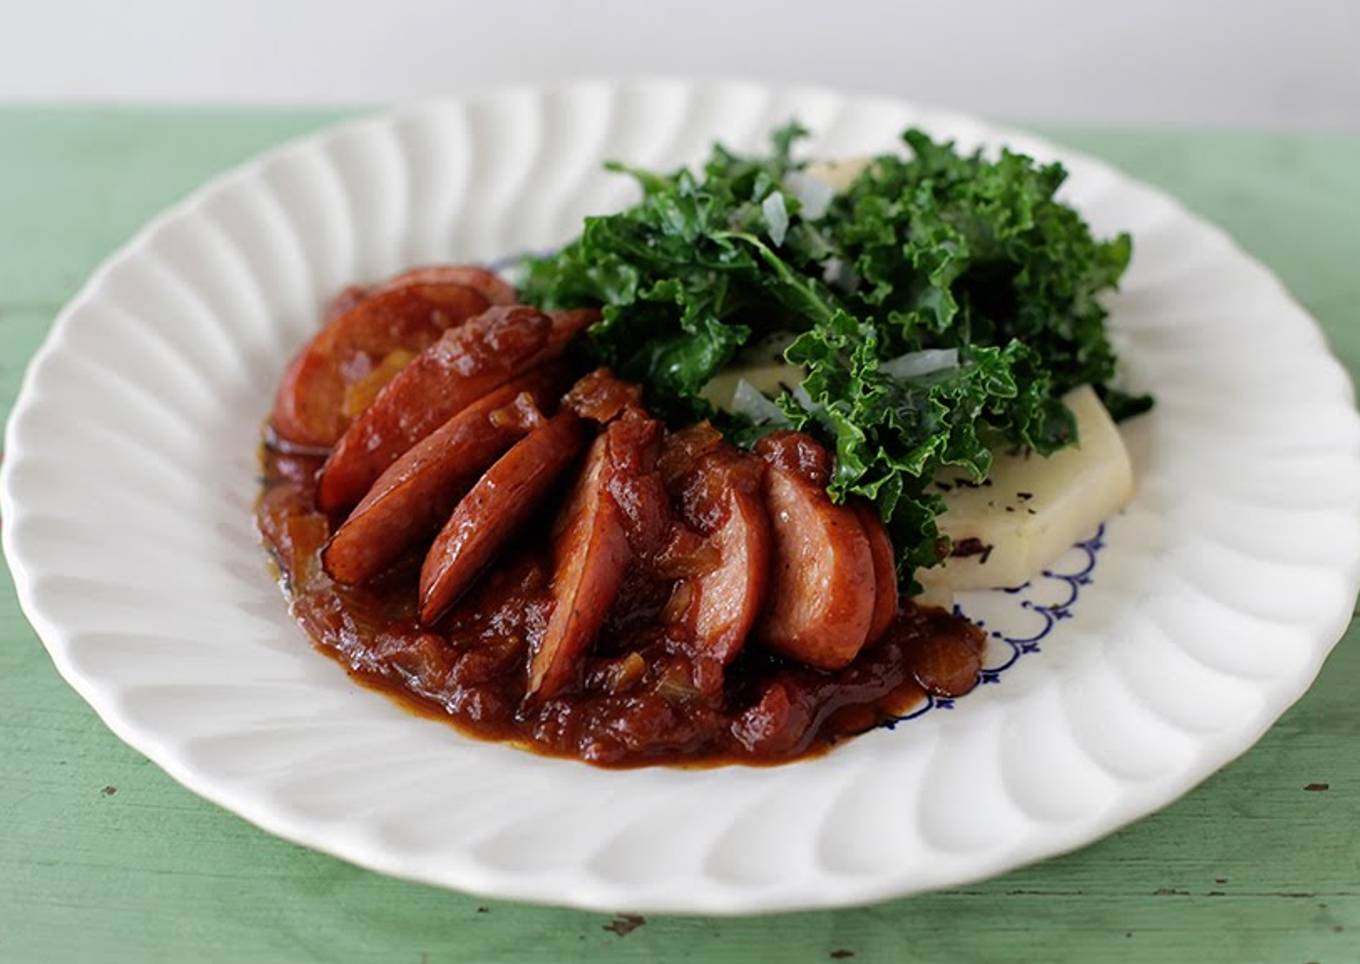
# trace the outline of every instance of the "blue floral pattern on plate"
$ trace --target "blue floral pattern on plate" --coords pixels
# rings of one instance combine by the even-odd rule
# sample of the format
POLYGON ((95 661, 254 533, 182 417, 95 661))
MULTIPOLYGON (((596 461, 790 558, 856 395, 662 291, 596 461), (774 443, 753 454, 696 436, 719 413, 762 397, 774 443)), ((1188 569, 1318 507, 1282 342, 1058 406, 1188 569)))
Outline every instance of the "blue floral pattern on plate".
MULTIPOLYGON (((1060 622, 1070 619, 1083 589, 1091 584, 1101 550, 1105 547, 1103 523, 1093 536, 1076 544, 1036 578, 1019 586, 987 592, 991 600, 1006 599, 1010 604, 998 613, 990 606, 987 618, 968 614, 967 607, 955 604, 954 613, 967 616, 988 635, 987 647, 978 677, 978 686, 1001 683, 1002 674, 1017 664, 1023 656, 1041 652, 1040 644, 1060 622)), ((956 699, 927 694, 925 700, 908 713, 885 720, 880 725, 891 730, 904 721, 917 719, 934 710, 952 710, 956 699)))

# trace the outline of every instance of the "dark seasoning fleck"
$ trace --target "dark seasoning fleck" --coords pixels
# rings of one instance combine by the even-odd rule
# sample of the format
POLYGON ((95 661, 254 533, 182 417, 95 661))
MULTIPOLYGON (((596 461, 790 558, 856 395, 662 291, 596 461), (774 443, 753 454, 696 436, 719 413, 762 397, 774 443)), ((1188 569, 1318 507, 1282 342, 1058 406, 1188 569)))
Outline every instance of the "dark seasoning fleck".
POLYGON ((646 917, 636 914, 623 913, 615 916, 613 920, 603 926, 603 930, 609 931, 620 937, 625 937, 640 927, 646 924, 646 917))
POLYGON ((951 555, 955 557, 967 557, 978 556, 980 565, 985 565, 994 547, 990 544, 985 544, 975 536, 955 542, 951 555))

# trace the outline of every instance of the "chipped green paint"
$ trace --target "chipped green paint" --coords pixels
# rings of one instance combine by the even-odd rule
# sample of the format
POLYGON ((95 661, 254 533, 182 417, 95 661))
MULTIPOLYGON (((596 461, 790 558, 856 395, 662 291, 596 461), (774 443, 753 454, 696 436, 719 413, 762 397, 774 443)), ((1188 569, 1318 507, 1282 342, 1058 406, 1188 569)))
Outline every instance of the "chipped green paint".
MULTIPOLYGON (((437 964, 448 961, 824 961, 1093 962, 1169 961, 1352 964, 1360 959, 1360 699, 1360 633, 1354 625, 1308 695, 1248 754, 1172 807, 1083 851, 967 888, 856 910, 733 920, 592 914, 498 903, 387 879, 272 838, 187 792, 109 734, 76 695, 62 684, 20 613, 6 578, 0 609, 0 962, 361 961, 437 964)), ((282 139, 313 130, 339 113, 8 110, 0 110, 0 409, 9 410, 22 369, 58 309, 98 261, 147 218, 210 175, 282 139)), ((1224 227, 1273 268, 1326 327, 1336 350, 1354 374, 1360 367, 1360 138, 1346 136, 1065 130, 1047 133, 1163 186, 1224 227)))

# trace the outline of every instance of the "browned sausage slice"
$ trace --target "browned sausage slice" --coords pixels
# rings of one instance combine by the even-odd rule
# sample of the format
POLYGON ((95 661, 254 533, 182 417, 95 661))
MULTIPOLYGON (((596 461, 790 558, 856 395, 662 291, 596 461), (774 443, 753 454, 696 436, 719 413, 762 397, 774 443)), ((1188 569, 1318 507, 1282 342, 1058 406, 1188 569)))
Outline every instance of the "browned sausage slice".
POLYGON ((489 305, 506 305, 518 302, 516 290, 491 270, 479 266, 465 265, 432 265, 409 269, 381 283, 369 286, 361 285, 349 285, 331 300, 325 311, 324 322, 328 323, 370 297, 410 285, 423 284, 460 284, 473 289, 483 296, 489 305))
POLYGON ((866 640, 866 645, 876 642, 887 630, 896 616, 899 601, 895 554, 888 534, 877 511, 869 501, 855 500, 851 504, 869 541, 875 575, 875 599, 873 612, 866 640))
POLYGON ((458 411, 506 381, 562 354, 571 339, 599 315, 594 312, 560 312, 550 317, 528 306, 495 306, 441 338, 402 369, 345 432, 320 473, 317 503, 327 512, 341 511, 356 503, 390 464, 458 411))
POLYGON ((649 569, 671 540, 674 523, 673 514, 663 478, 657 468, 657 458, 665 432, 662 422, 646 416, 636 409, 631 409, 609 422, 604 431, 608 456, 608 490, 624 521, 624 526, 634 556, 647 562, 649 569))
POLYGON ((374 576, 420 538, 435 530, 475 481, 480 473, 527 431, 527 427, 506 419, 492 419, 493 413, 513 403, 521 393, 528 393, 539 407, 548 406, 563 382, 562 372, 555 366, 546 366, 493 391, 455 415, 389 467, 330 540, 321 558, 330 577, 354 585, 374 576))
POLYGON ((699 426, 670 436, 661 460, 671 480, 670 490, 686 523, 706 537, 707 546, 715 550, 716 564, 683 581, 676 591, 687 604, 682 617, 697 652, 727 665, 741 649, 765 601, 769 584, 771 557, 771 532, 762 489, 764 463, 703 432, 699 426))
POLYGON ((443 332, 486 310, 489 301, 471 287, 459 284, 410 285, 376 296, 362 298, 329 322, 299 353, 284 374, 276 399, 271 423, 277 435, 294 444, 325 447, 334 444, 351 422, 345 410, 346 390, 366 377, 394 352, 420 352, 432 344, 443 332))
POLYGON ((756 632, 764 644, 790 658, 822 669, 837 669, 850 663, 864 645, 874 612, 876 585, 873 559, 868 539, 853 509, 832 503, 823 486, 824 471, 810 468, 810 461, 830 461, 817 442, 799 433, 776 433, 758 442, 756 450, 769 464, 765 477, 765 493, 774 541, 774 562, 769 605, 756 632))
POLYGON ((474 265, 428 265, 409 269, 376 286, 366 293, 371 296, 413 284, 460 284, 475 289, 492 305, 512 305, 519 301, 515 288, 489 269, 474 265))
POLYGON ((574 681, 581 656, 590 648, 618 594, 631 555, 621 514, 608 491, 608 443, 602 435, 593 443, 581 475, 568 502, 553 526, 554 575, 552 585, 553 609, 541 642, 531 658, 527 698, 550 698, 574 681))
POLYGON ((529 433, 494 464, 458 504, 434 542, 422 567, 419 590, 421 620, 428 624, 438 619, 470 586, 493 556, 535 509, 539 508, 550 487, 576 456, 583 442, 583 431, 579 417, 564 410, 529 433))
POLYGON ((721 561, 717 568, 699 578, 695 587, 694 628, 696 645, 725 665, 740 651, 766 599, 771 567, 771 533, 764 500, 728 475, 731 485, 727 498, 727 517, 711 537, 718 548, 721 561))

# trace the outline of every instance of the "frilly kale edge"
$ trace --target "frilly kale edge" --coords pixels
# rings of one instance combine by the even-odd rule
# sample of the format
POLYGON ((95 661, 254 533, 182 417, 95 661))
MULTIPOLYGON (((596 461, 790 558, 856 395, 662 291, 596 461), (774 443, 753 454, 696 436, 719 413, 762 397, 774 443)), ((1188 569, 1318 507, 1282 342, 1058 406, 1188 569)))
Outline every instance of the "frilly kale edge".
POLYGON ((800 392, 777 399, 790 424, 819 436, 837 455, 831 497, 865 496, 873 501, 890 529, 903 575, 937 562, 948 549, 935 524, 944 504, 930 484, 945 464, 985 479, 995 447, 1025 446, 1045 455, 1076 441, 1076 422, 1059 397, 1075 385, 1093 384, 1117 419, 1147 410, 1152 400, 1113 388, 1116 360, 1099 295, 1115 288, 1132 255, 1129 235, 1099 240, 1076 212, 1054 198, 1067 172, 1006 149, 992 160, 911 129, 903 133, 907 154, 877 156, 842 195, 818 199, 792 149, 808 131, 792 122, 774 133, 768 155, 747 158, 715 145, 700 174, 683 169, 661 174, 610 163, 637 181, 643 198, 621 213, 587 218, 580 236, 556 254, 528 261, 523 297, 547 309, 599 305, 604 319, 590 330, 589 349, 595 360, 644 385, 651 407, 676 422, 711 416, 737 443, 748 444, 766 429, 710 409, 699 392, 750 342, 778 332, 797 332, 784 357, 807 370, 800 392), (914 378, 896 378, 881 370, 881 362, 915 350, 957 348, 959 366, 914 378))

